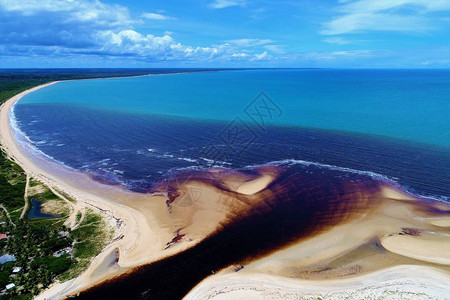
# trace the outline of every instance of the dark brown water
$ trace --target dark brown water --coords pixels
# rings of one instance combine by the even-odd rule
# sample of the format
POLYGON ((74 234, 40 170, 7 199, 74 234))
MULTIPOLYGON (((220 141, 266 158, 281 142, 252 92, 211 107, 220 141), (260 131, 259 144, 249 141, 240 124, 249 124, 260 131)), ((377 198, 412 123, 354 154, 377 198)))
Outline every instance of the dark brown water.
MULTIPOLYGON (((237 195, 231 192, 223 191, 239 201, 257 203, 250 209, 232 218, 218 230, 195 246, 174 256, 137 268, 131 272, 94 287, 81 293, 80 297, 86 299, 180 299, 202 280, 223 268, 231 265, 249 262, 312 235, 328 229, 332 226, 369 209, 376 201, 372 196, 380 189, 381 183, 363 175, 351 174, 309 166, 283 167, 277 179, 265 189, 253 196, 237 195)), ((224 189, 219 181, 207 182, 224 189)), ((197 181, 202 176, 196 176, 197 181)))

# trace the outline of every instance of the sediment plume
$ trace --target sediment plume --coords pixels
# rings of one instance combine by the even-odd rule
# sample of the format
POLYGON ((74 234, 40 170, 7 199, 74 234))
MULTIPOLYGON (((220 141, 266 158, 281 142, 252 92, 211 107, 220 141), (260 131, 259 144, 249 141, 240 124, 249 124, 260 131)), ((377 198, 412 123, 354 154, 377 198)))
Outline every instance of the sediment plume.
POLYGON ((99 298, 118 297, 162 299, 180 299, 205 278, 219 274, 238 273, 272 274, 293 278, 316 280, 357 276, 396 265, 411 264, 431 266, 450 273, 450 253, 444 249, 450 249, 449 227, 435 226, 450 218, 450 205, 443 203, 413 197, 398 190, 390 184, 359 174, 350 174, 313 166, 289 166, 285 165, 233 170, 220 169, 182 173, 157 185, 153 193, 166 193, 171 207, 167 207, 167 214, 179 226, 170 245, 196 235, 196 214, 200 211, 222 212, 221 217, 208 221, 210 233, 190 248, 165 258, 137 268, 82 292, 80 298, 99 298))

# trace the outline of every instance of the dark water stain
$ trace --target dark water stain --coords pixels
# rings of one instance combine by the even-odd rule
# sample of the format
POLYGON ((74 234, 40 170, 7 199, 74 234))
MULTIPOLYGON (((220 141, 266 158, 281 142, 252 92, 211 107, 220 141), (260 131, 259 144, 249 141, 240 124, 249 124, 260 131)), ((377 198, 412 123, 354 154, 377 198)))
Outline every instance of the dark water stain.
POLYGON ((33 198, 29 201, 31 201, 31 205, 32 205, 27 215, 27 219, 29 220, 46 219, 52 218, 56 218, 60 217, 60 215, 56 215, 48 214, 41 212, 42 204, 42 202, 33 198))
MULTIPOLYGON (((224 191, 239 200, 256 203, 251 209, 231 218, 215 232, 193 247, 175 255, 135 269, 128 273, 112 279, 82 292, 79 297, 87 299, 180 299, 202 280, 227 266, 235 264, 244 264, 287 246, 302 239, 323 231, 357 214, 362 213, 372 205, 376 205, 376 200, 370 197, 380 190, 380 182, 360 175, 342 176, 342 172, 310 168, 292 168, 284 170, 273 183, 265 189, 253 196, 237 195, 229 191, 224 191)), ((215 185, 221 186, 216 180, 215 185)))

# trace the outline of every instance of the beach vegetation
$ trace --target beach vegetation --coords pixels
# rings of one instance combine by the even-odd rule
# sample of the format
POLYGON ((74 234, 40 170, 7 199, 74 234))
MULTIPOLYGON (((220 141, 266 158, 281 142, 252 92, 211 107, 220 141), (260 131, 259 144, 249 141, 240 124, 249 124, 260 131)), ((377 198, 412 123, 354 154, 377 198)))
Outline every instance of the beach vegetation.
POLYGON ((96 257, 104 248, 114 235, 112 230, 100 215, 96 214, 93 210, 87 209, 83 220, 79 226, 71 232, 71 236, 74 240, 73 246, 75 263, 69 271, 62 274, 58 278, 59 280, 64 281, 77 277, 82 271, 86 269, 94 257, 96 257))
POLYGON ((31 209, 31 199, 35 199, 41 203, 41 212, 48 214, 55 215, 55 218, 58 218, 63 221, 69 216, 70 211, 69 207, 64 200, 60 198, 56 195, 50 189, 40 182, 33 179, 30 179, 27 197, 28 195, 29 206, 31 209))
POLYGON ((24 192, 26 181, 26 177, 23 172, 23 171, 18 165, 11 161, 7 159, 5 153, 1 150, 0 163, 0 203, 9 213, 11 216, 11 212, 21 209, 24 205, 24 192))
POLYGON ((58 214, 57 218, 27 220, 27 213, 21 218, 25 203, 26 176, 21 168, 13 162, 8 159, 3 151, 0 158, 0 233, 5 234, 6 237, 0 240, 0 255, 11 255, 16 260, 0 265, 0 290, 4 290, 7 285, 13 283, 15 287, 7 290, 4 295, 0 295, 0 299, 30 299, 58 279, 63 280, 75 277, 85 270, 91 261, 103 248, 109 240, 111 233, 102 218, 93 211, 88 210, 81 224, 73 231, 63 225, 69 216, 70 210, 65 200, 61 199, 42 183, 32 178, 29 182, 27 200, 34 198, 41 202, 45 213, 58 214), (16 273, 12 271, 14 267, 19 267, 20 271, 16 273))

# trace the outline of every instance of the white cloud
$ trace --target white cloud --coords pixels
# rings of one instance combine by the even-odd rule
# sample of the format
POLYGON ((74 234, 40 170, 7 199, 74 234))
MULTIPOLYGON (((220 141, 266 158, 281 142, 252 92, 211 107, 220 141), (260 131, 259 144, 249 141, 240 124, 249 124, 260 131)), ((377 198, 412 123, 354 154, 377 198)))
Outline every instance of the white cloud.
POLYGON ((245 6, 246 2, 245 0, 214 0, 210 5, 210 7, 216 9, 220 9, 235 6, 245 6))
POLYGON ((237 46, 240 47, 254 47, 267 44, 273 43, 273 40, 267 39, 236 39, 232 40, 228 40, 227 42, 237 46))
POLYGON ((341 1, 342 5, 338 7, 339 16, 324 24, 324 29, 320 32, 325 35, 335 35, 353 33, 361 33, 371 31, 386 31, 409 32, 424 32, 435 29, 433 23, 437 20, 430 15, 434 12, 445 11, 450 10, 450 0, 359 0, 355 1, 341 1))
MULTIPOLYGON (((131 17, 127 8, 119 5, 115 5, 105 4, 99 1, 89 1, 81 0, 77 1, 57 0, 23 0, 19 1, 11 0, 0 0, 0 11, 2 11, 24 17, 30 17, 42 15, 51 15, 54 17, 65 17, 67 23, 85 22, 95 23, 92 25, 101 25, 109 27, 116 26, 124 26, 136 23, 131 17)), ((52 20, 46 20, 51 23, 52 20)))
POLYGON ((252 59, 252 61, 258 60, 262 60, 268 58, 268 54, 267 51, 262 52, 264 53, 259 54, 255 54, 252 59))
POLYGON ((339 37, 329 37, 331 38, 326 38, 322 40, 327 43, 334 44, 342 45, 351 44, 351 42, 343 38, 339 37))
POLYGON ((388 31, 411 32, 423 32, 431 29, 431 25, 422 17, 397 15, 393 14, 369 13, 356 13, 343 16, 335 19, 328 23, 325 28, 321 33, 327 35, 335 35, 351 33, 360 33, 370 31, 388 31))
MULTIPOLYGON (((132 27, 139 22, 132 19, 127 8, 122 6, 105 4, 99 1, 79 0, 74 1, 60 0, 0 0, 0 47, 3 56, 22 55, 28 57, 38 56, 47 58, 52 57, 81 55, 86 56, 109 57, 125 57, 141 61, 221 61, 225 62, 245 59, 250 60, 253 56, 240 49, 245 47, 226 43, 207 47, 184 45, 174 40, 172 33, 167 31, 161 36, 140 33, 132 27)), ((143 17, 159 20, 164 20, 168 18, 162 10, 155 13, 146 13, 143 17)), ((262 40, 258 43, 270 42, 262 40)))
POLYGON ((450 65, 450 60, 446 59, 436 59, 432 60, 427 60, 422 62, 421 64, 424 66, 428 66, 445 65, 450 65))
POLYGON ((143 13, 142 16, 144 18, 152 20, 166 20, 175 19, 175 18, 158 13, 143 13))
POLYGON ((283 46, 279 45, 264 45, 264 48, 268 50, 278 54, 282 54, 285 53, 285 52, 283 48, 283 46))
POLYGON ((398 0, 394 1, 390 0, 379 0, 375 1, 369 0, 360 0, 356 1, 346 1, 342 3, 346 3, 341 9, 342 11, 350 13, 359 12, 377 12, 392 9, 407 8, 414 9, 418 9, 424 12, 438 11, 450 9, 450 1, 446 0, 398 0))

